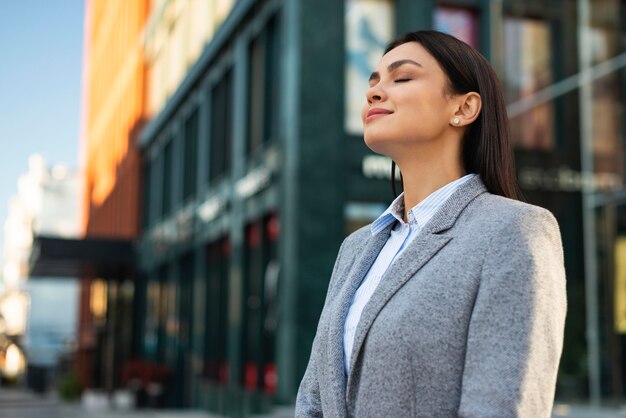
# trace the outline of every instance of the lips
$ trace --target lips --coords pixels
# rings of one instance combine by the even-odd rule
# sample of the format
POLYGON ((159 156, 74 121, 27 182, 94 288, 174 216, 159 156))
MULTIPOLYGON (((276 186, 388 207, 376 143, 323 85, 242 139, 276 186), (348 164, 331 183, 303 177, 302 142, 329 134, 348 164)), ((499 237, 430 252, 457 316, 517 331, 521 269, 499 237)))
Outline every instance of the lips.
POLYGON ((393 113, 392 111, 386 109, 378 108, 371 108, 367 113, 366 117, 366 121, 368 121, 393 113))

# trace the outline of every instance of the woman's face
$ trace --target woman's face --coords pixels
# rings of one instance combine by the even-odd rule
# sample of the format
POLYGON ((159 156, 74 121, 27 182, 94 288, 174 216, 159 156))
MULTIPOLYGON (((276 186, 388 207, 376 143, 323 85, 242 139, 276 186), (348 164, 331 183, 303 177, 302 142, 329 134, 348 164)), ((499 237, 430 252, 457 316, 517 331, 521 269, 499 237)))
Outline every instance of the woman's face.
POLYGON ((436 60, 418 42, 409 42, 396 47, 384 55, 370 78, 370 86, 366 93, 366 102, 362 110, 362 118, 364 129, 364 138, 368 147, 374 151, 396 159, 398 153, 406 151, 406 148, 428 141, 434 141, 445 136, 446 131, 451 129, 450 122, 458 108, 447 92, 447 78, 436 60))

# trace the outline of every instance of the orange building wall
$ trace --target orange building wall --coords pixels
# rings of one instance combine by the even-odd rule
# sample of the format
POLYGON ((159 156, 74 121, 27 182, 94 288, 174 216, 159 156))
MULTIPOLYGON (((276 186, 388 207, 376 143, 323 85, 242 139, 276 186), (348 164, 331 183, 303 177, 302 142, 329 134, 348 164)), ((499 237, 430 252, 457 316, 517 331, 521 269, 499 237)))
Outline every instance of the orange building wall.
POLYGON ((87 237, 133 238, 137 237, 139 224, 140 164, 135 134, 140 130, 145 113, 145 71, 143 46, 144 42, 143 35, 149 8, 149 0, 87 0, 86 19, 90 24, 85 29, 85 53, 84 86, 86 93, 84 97, 83 158, 85 169, 84 220, 83 230, 87 237))
MULTIPOLYGON (((140 182, 140 161, 138 148, 136 144, 137 134, 144 122, 145 108, 145 70, 143 46, 143 35, 149 10, 149 0, 86 0, 84 38, 83 85, 81 156, 85 177, 85 186, 83 200, 83 232, 86 237, 133 239, 139 234, 140 182)), ((93 277, 82 277, 81 282, 78 328, 78 349, 76 355, 76 372, 85 388, 103 384, 94 380, 94 362, 97 357, 98 341, 96 327, 90 311, 90 290, 93 277)))

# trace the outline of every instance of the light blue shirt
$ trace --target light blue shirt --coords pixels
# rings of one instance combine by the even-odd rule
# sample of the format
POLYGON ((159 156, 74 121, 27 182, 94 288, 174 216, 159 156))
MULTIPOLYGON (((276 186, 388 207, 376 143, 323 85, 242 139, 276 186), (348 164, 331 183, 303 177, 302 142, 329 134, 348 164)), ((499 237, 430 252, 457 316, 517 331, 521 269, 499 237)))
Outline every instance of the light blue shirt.
POLYGON ((403 193, 395 199, 383 214, 372 223, 371 228, 372 235, 376 235, 385 229, 389 224, 397 222, 392 230, 389 238, 356 292, 345 320, 343 340, 344 352, 344 364, 346 375, 349 371, 350 363, 356 329, 364 308, 374 292, 384 274, 393 262, 418 234, 423 227, 440 208, 445 201, 464 183, 476 175, 472 173, 451 182, 432 193, 426 198, 407 212, 408 225, 403 219, 404 205, 404 198, 403 193))

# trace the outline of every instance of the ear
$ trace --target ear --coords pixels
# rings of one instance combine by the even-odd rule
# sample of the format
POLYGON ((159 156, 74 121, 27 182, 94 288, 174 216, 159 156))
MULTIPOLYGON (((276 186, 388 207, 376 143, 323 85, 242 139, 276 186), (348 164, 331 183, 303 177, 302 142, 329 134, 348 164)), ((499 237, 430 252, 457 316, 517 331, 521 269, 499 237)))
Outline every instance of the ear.
POLYGON ((460 127, 468 125, 474 122, 479 115, 482 107, 482 101, 480 95, 475 92, 469 92, 465 94, 457 96, 455 101, 457 102, 457 109, 450 121, 451 125, 460 127))

